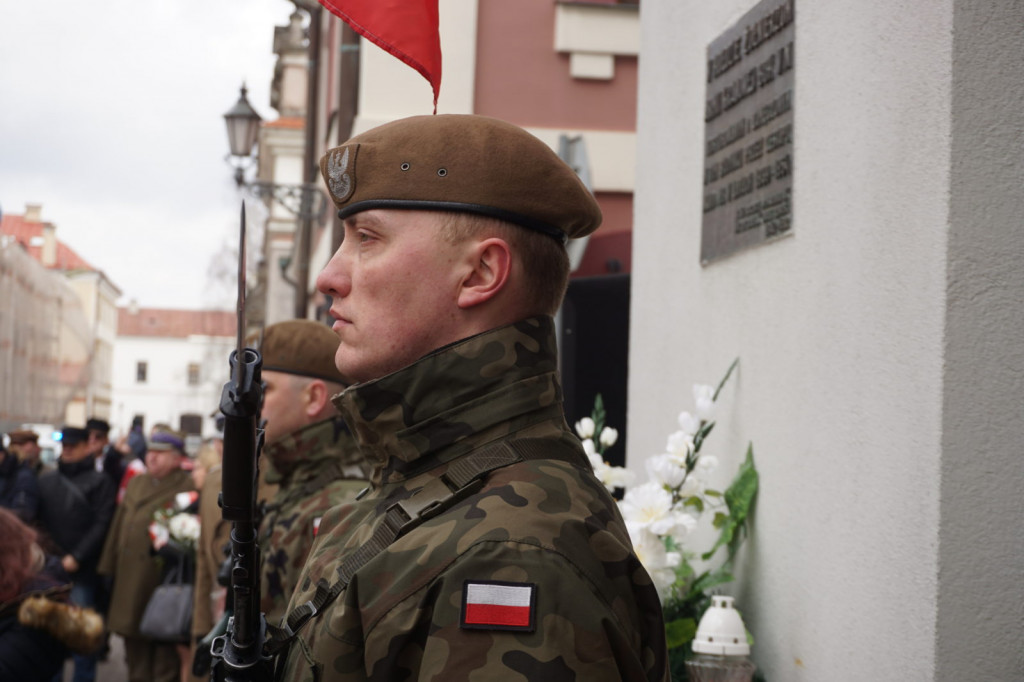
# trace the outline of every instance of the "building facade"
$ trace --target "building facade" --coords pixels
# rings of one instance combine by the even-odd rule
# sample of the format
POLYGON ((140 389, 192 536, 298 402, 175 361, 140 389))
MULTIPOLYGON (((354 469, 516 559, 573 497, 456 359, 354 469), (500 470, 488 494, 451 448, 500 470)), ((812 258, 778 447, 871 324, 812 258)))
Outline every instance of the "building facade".
POLYGON ((122 433, 128 431, 135 417, 141 417, 147 434, 154 424, 163 423, 195 437, 190 442, 217 434, 215 419, 223 386, 229 378, 229 357, 237 341, 235 312, 156 309, 130 306, 118 308, 118 332, 113 361, 112 423, 122 433))

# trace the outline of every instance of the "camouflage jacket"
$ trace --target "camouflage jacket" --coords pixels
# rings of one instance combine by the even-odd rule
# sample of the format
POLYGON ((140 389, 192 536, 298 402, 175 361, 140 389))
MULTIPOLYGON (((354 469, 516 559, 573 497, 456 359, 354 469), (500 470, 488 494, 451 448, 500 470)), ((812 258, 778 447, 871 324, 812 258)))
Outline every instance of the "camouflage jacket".
POLYGON ((299 573, 311 549, 320 519, 329 508, 351 500, 368 485, 369 468, 344 423, 338 418, 318 422, 297 431, 266 447, 265 453, 273 466, 273 474, 267 476, 268 483, 277 483, 280 488, 266 505, 258 539, 262 557, 261 576, 261 609, 266 615, 268 623, 277 623, 285 611, 289 597, 296 586, 299 573))
POLYGON ((292 599, 287 621, 298 629, 278 663, 278 680, 302 680, 668 680, 662 611, 656 591, 634 552, 615 502, 593 475, 582 448, 565 423, 558 380, 553 319, 542 316, 484 333, 440 350, 395 373, 348 389, 334 400, 374 467, 372 492, 356 502, 332 509, 322 520, 319 535, 292 599), (431 490, 511 441, 539 444, 539 455, 489 472, 481 486, 398 538, 359 567, 349 572, 352 557, 386 524, 396 501, 409 502, 418 491, 431 490), (304 602, 319 598, 332 583, 341 592, 301 625, 304 602), (352 573, 347 584, 337 578, 352 573))

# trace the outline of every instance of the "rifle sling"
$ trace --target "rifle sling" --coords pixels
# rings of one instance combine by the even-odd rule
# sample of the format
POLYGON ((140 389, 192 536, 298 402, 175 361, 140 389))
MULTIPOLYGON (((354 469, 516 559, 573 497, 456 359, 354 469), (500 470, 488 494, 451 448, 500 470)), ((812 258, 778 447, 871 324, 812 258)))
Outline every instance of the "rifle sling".
POLYGON ((280 627, 267 624, 266 655, 273 656, 283 650, 297 634, 298 630, 342 593, 356 572, 396 540, 423 522, 447 510, 459 501, 480 489, 488 475, 498 469, 528 460, 547 459, 566 461, 575 465, 580 465, 580 457, 552 447, 552 440, 520 439, 497 443, 471 456, 456 460, 442 476, 433 479, 411 497, 395 501, 387 507, 383 520, 367 542, 346 557, 337 569, 338 580, 331 585, 324 579, 318 580, 314 598, 290 610, 280 627))

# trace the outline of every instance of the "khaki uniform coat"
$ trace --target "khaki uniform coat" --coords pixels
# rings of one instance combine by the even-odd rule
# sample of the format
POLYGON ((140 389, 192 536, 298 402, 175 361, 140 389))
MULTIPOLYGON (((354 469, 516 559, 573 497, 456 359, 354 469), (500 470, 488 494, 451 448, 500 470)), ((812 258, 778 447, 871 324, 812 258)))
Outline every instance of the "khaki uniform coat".
POLYGON ((217 575, 226 557, 224 546, 230 542, 231 523, 223 519, 218 500, 222 485, 222 468, 218 465, 207 473, 199 498, 199 513, 201 528, 199 543, 197 550, 194 590, 194 605, 192 625, 192 634, 197 637, 204 637, 215 625, 214 614, 214 592, 223 593, 224 589, 216 582, 217 575))
POLYGON ((129 481, 124 499, 118 507, 108 534, 98 568, 99 573, 113 577, 113 586, 108 613, 108 629, 123 636, 137 637, 139 624, 147 603, 161 579, 161 565, 152 554, 148 528, 156 510, 171 501, 176 493, 194 490, 190 472, 178 469, 158 482, 148 474, 137 475, 129 481))

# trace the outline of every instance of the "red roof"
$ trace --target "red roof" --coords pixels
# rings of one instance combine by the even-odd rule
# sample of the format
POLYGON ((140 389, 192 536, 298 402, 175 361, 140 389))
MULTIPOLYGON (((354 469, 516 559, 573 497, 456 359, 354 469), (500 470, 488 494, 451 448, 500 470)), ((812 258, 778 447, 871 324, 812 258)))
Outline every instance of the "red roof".
POLYGON ((135 308, 134 312, 129 308, 118 308, 118 336, 168 337, 183 338, 191 335, 222 336, 236 336, 236 316, 234 311, 161 309, 157 308, 135 308))
MULTIPOLYGON (((13 215, 4 213, 0 222, 0 234, 13 236, 35 260, 42 263, 42 249, 43 229, 49 223, 30 221, 25 219, 24 215, 13 215)), ((76 270, 83 269, 95 271, 97 270, 60 240, 56 240, 56 254, 55 263, 50 267, 62 270, 76 270)))
POLYGON ((305 121, 304 117, 280 117, 280 118, 270 121, 262 123, 262 126, 266 128, 299 129, 304 129, 305 121))

